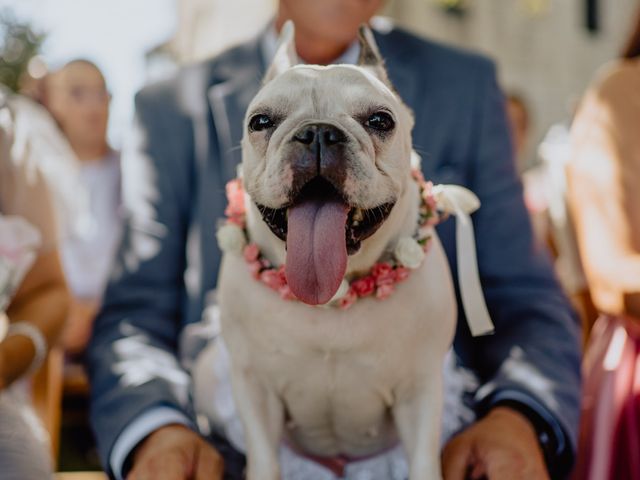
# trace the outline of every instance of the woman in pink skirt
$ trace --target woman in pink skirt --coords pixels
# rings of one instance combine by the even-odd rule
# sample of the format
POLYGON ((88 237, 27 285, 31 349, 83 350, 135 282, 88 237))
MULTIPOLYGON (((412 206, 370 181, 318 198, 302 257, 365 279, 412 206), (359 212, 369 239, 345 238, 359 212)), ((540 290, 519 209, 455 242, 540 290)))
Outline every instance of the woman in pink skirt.
POLYGON ((594 304, 603 315, 594 326, 584 362, 585 386, 580 451, 576 478, 594 480, 640 480, 640 15, 633 33, 622 58, 603 68, 584 98, 572 130, 572 158, 567 171, 569 202, 573 214, 581 258, 594 304))

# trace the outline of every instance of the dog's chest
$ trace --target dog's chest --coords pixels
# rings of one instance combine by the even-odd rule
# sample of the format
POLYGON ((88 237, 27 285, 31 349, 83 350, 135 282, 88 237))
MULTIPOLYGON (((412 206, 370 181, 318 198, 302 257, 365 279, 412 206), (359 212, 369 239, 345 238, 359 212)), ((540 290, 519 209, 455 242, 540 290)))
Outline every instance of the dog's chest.
POLYGON ((448 265, 438 242, 421 268, 416 271, 386 300, 361 299, 348 310, 310 306, 280 299, 278 295, 251 278, 241 258, 225 257, 220 283, 223 335, 230 351, 233 368, 248 369, 283 400, 289 419, 289 436, 306 449, 321 454, 349 453, 359 455, 387 446, 394 434, 389 413, 390 406, 420 383, 441 380, 430 376, 439 374, 439 365, 452 340, 456 313, 448 265))

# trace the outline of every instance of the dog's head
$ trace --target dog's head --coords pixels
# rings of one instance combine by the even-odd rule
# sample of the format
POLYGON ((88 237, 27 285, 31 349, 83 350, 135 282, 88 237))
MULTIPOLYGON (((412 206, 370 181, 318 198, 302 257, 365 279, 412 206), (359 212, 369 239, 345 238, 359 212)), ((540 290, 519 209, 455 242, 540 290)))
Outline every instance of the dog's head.
POLYGON ((242 172, 246 191, 272 233, 286 244, 286 273, 291 289, 301 300, 311 304, 326 303, 336 292, 345 273, 348 257, 363 248, 363 241, 374 236, 392 213, 410 178, 411 132, 413 121, 411 113, 391 87, 371 31, 363 26, 359 34, 361 50, 359 65, 297 65, 292 23, 284 26, 280 47, 268 72, 263 86, 249 106, 244 127, 242 172))

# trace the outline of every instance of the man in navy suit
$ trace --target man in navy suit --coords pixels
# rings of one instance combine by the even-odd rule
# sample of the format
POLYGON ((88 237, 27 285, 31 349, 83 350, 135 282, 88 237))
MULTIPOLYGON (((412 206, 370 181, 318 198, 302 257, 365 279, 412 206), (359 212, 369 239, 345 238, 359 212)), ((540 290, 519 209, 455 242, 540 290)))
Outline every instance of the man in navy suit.
MULTIPOLYGON (((88 354, 92 391, 92 421, 104 463, 111 477, 140 479, 239 478, 243 459, 220 437, 204 439, 197 430, 189 395, 190 381, 181 334, 201 319, 207 293, 215 288, 220 255, 214 236, 216 221, 224 216, 224 184, 235 176, 244 114, 275 49, 276 33, 288 18, 295 20, 298 55, 308 63, 355 62, 358 56, 357 28, 377 11, 383 0, 281 0, 275 21, 258 38, 197 66, 185 68, 172 80, 146 88, 136 97, 136 143, 124 158, 124 201, 127 209, 126 232, 88 354)), ((423 40, 393 26, 376 24, 375 35, 394 87, 415 113, 414 146, 422 154, 424 175, 435 182, 461 184, 476 192, 483 206, 473 217, 481 281, 496 332, 492 337, 471 338, 461 311, 454 348, 460 363, 475 372, 482 383, 474 398, 478 421, 449 441, 443 452, 443 473, 447 480, 468 478, 515 479, 564 478, 571 467, 575 451, 580 389, 579 326, 556 281, 545 251, 535 245, 514 166, 502 95, 496 83, 494 66, 484 58, 423 40)), ((448 221, 437 228, 455 275, 454 222, 448 221)))

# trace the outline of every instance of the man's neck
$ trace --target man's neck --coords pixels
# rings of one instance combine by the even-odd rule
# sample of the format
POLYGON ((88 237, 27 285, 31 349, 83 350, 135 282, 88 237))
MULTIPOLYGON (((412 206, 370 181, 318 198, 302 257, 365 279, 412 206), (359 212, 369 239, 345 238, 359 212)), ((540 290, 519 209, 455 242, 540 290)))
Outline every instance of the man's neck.
MULTIPOLYGON (((348 49, 355 37, 350 42, 344 43, 327 41, 326 37, 322 37, 314 36, 312 32, 304 31, 296 28, 295 42, 297 54, 305 63, 322 65, 326 65, 331 63, 338 58, 348 49)), ((277 14, 274 26, 279 33, 281 29, 288 17, 281 8, 277 14)))

